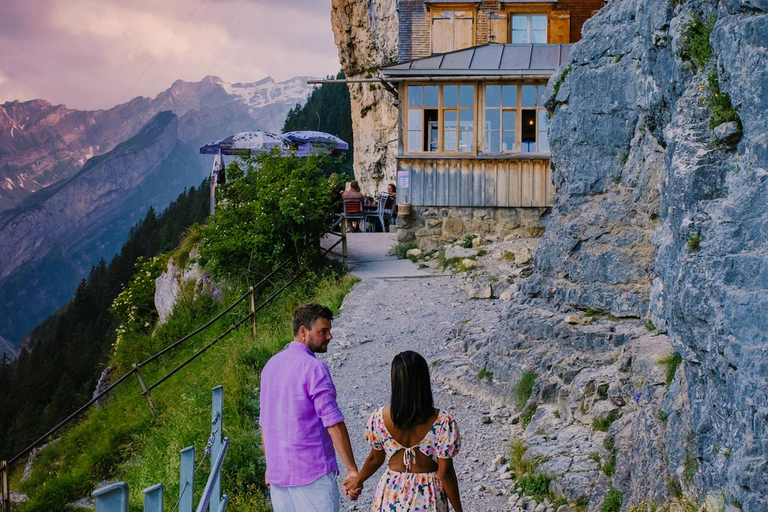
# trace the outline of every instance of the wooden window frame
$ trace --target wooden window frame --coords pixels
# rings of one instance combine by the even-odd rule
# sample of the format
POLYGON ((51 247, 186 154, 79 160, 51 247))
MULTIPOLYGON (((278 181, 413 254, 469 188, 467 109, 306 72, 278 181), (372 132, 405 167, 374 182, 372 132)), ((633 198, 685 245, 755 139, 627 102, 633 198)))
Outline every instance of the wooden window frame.
MULTIPOLYGON (((479 130, 477 148, 482 147, 481 155, 499 155, 503 156, 516 155, 549 155, 551 151, 540 151, 539 147, 540 143, 539 135, 542 131, 539 122, 541 111, 546 116, 546 108, 539 104, 539 87, 547 87, 545 82, 496 82, 485 82, 478 84, 478 89, 482 90, 477 108, 478 114, 482 111, 481 121, 478 125, 483 129, 479 130), (511 151, 485 152, 487 131, 485 127, 486 117, 486 112, 488 108, 500 110, 500 117, 503 111, 515 111, 515 149, 511 151), (517 87, 517 104, 515 108, 507 107, 488 107, 486 100, 487 86, 505 86, 513 85, 517 87), (523 110, 535 110, 536 133, 535 137, 536 151, 524 153, 522 143, 523 110), (523 86, 532 86, 536 87, 536 107, 522 107, 523 86)), ((503 137, 503 125, 500 125, 500 137, 503 137)))
MULTIPOLYGON (((479 144, 478 142, 479 90, 483 84, 469 81, 463 82, 417 82, 404 84, 404 95, 402 119, 403 149, 403 155, 414 156, 435 156, 442 155, 471 157, 477 156, 479 144), (438 151, 409 151, 409 110, 419 110, 423 112, 426 109, 437 109, 438 136, 438 151), (472 107, 452 106, 443 106, 443 91, 445 86, 472 86, 474 90, 474 102, 472 107), (409 88, 414 86, 422 87, 429 86, 438 86, 438 107, 409 107, 409 88), (472 140, 473 148, 471 152, 461 152, 460 135, 462 130, 460 130, 460 110, 473 110, 473 132, 472 140), (457 111, 456 151, 448 151, 444 150, 445 140, 445 111, 457 111)), ((422 113, 422 139, 424 135, 424 131, 428 129, 422 113)))

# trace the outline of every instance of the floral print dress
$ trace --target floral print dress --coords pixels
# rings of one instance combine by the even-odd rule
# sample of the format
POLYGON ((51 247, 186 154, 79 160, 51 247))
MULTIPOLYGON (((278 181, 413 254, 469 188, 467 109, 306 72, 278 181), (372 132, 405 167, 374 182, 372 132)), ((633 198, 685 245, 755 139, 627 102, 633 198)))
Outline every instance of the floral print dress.
POLYGON ((379 481, 373 500, 372 512, 448 512, 448 501, 441 482, 436 472, 426 473, 413 473, 408 471, 415 456, 412 450, 418 450, 436 462, 441 458, 451 458, 460 452, 460 436, 457 424, 450 414, 441 410, 429 431, 419 443, 412 447, 405 447, 395 440, 386 428, 382 414, 384 407, 373 412, 368 422, 364 438, 369 442, 373 449, 385 451, 387 464, 392 456, 399 451, 403 456, 407 471, 403 472, 394 471, 388 468, 379 481))

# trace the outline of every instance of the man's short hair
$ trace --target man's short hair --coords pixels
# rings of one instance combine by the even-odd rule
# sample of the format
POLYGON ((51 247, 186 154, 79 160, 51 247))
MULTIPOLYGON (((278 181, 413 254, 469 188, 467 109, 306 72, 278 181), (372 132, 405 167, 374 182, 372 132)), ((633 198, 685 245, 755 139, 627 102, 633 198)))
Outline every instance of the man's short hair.
POLYGON ((294 311, 292 319, 293 332, 294 336, 298 335, 299 330, 301 326, 305 326, 308 330, 312 328, 318 318, 323 318, 332 321, 333 319, 333 312, 328 308, 316 303, 307 303, 301 305, 294 311))
POLYGON ((360 190, 359 184, 356 180, 352 180, 350 183, 350 188, 359 192, 360 190))

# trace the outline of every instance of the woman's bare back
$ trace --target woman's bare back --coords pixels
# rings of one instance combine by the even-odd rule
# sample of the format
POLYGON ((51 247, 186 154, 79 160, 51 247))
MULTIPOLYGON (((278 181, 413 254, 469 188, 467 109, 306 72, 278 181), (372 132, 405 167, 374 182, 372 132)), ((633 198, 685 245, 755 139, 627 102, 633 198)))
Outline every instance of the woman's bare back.
MULTIPOLYGON (((432 417, 425 423, 402 430, 395 427, 390 415, 390 407, 386 406, 382 412, 382 417, 385 425, 390 434, 398 443, 404 447, 413 447, 420 443, 429 432, 437 418, 439 414, 439 410, 435 409, 432 417)), ((412 461, 410 470, 414 473, 429 473, 437 471, 439 465, 428 456, 423 454, 419 449, 413 450, 416 459, 412 461)), ((388 465, 389 469, 400 472, 405 472, 406 468, 403 457, 405 450, 401 449, 390 457, 388 465)))

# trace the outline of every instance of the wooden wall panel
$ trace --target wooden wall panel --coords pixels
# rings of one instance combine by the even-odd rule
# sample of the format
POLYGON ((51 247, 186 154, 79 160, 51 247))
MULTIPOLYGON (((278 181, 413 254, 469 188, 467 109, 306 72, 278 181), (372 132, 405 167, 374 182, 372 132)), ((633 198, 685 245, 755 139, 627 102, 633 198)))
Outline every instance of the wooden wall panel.
POLYGON ((489 35, 489 42, 505 44, 508 43, 508 22, 506 13, 496 13, 490 16, 489 23, 490 32, 489 35))
POLYGON ((548 20, 548 44, 565 44, 570 43, 570 11, 562 10, 553 11, 550 12, 548 20))
POLYGON ((418 206, 489 207, 538 207, 551 205, 554 191, 551 181, 551 171, 548 160, 482 159, 459 159, 455 158, 433 159, 404 158, 398 161, 398 170, 409 170, 411 187, 410 192, 411 204, 418 206))

